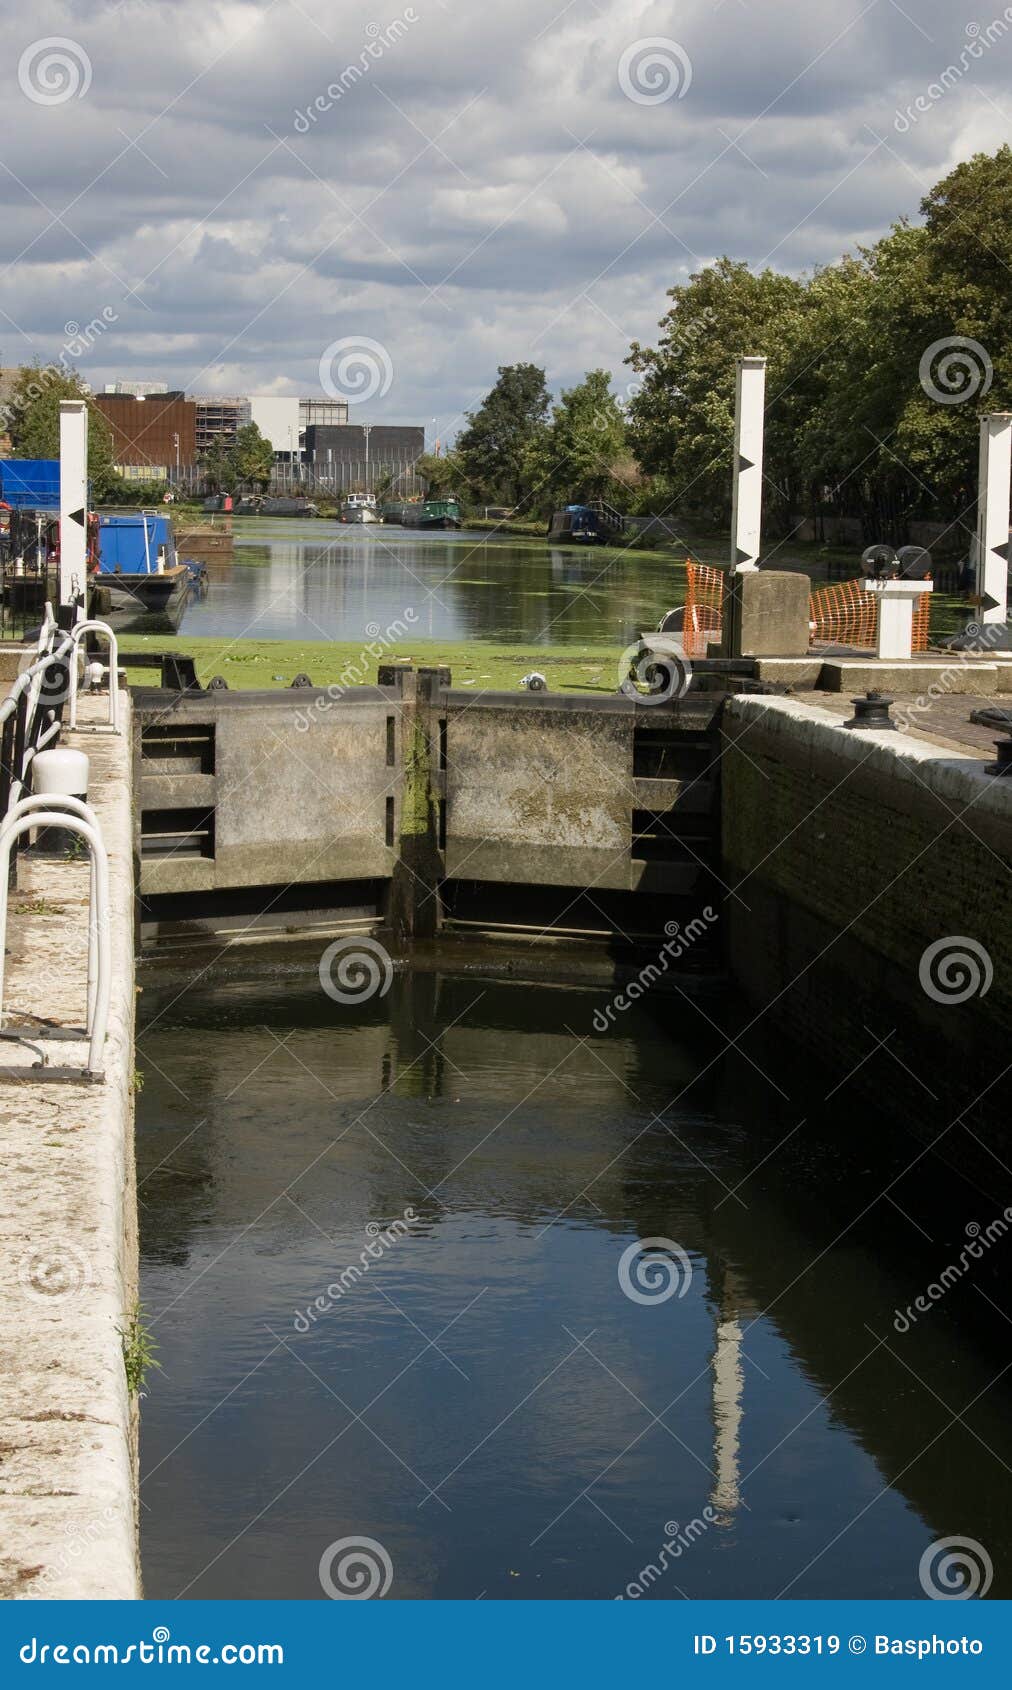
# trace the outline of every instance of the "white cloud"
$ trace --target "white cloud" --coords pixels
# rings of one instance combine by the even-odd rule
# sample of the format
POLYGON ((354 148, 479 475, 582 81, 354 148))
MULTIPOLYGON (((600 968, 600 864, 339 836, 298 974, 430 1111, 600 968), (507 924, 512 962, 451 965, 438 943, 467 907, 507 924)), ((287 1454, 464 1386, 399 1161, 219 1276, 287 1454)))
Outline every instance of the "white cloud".
POLYGON ((990 20, 937 0, 899 8, 892 0, 690 0, 631 6, 627 0, 578 0, 565 11, 531 0, 496 9, 474 0, 387 0, 248 0, 124 0, 24 3, 8 30, 4 96, 9 120, 0 154, 0 346, 4 361, 53 354, 68 320, 87 321, 108 304, 120 318, 81 367, 92 382, 145 373, 184 387, 288 392, 315 388, 320 351, 339 333, 367 335, 389 347, 398 378, 375 414, 402 422, 456 414, 473 404, 503 362, 529 357, 545 364, 556 388, 603 364, 622 385, 628 339, 651 337, 669 286, 720 253, 800 271, 875 239, 962 155, 997 146, 1007 135, 1012 36, 996 41, 908 133, 897 133, 893 114, 937 78, 967 42, 967 24, 990 20), (86 96, 47 106, 26 99, 16 80, 22 51, 50 34, 78 42, 93 70, 86 96), (654 36, 675 41, 691 61, 691 83, 682 97, 644 105, 622 93, 617 67, 625 49, 654 36), (375 32, 401 22, 377 54, 375 32), (314 111, 301 132, 296 113, 314 111))

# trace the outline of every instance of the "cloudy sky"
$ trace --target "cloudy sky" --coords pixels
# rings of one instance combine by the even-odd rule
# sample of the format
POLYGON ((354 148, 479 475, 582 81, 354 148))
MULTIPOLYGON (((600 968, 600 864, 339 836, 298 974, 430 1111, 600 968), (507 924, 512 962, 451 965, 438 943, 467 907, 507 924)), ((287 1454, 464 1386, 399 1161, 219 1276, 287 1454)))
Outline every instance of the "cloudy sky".
POLYGON ((555 390, 597 365, 611 369, 621 393, 629 340, 652 338, 666 289, 721 253, 798 272, 875 238, 957 160, 1009 138, 1012 96, 1012 6, 966 10, 975 0, 586 0, 509 0, 414 0, 32 0, 7 0, 0 180, 0 362, 56 358, 81 324, 106 325, 77 364, 94 387, 117 377, 163 379, 190 392, 320 393, 322 355, 326 381, 359 397, 353 420, 437 423, 444 440, 494 379, 497 365, 526 358, 544 365, 555 390))

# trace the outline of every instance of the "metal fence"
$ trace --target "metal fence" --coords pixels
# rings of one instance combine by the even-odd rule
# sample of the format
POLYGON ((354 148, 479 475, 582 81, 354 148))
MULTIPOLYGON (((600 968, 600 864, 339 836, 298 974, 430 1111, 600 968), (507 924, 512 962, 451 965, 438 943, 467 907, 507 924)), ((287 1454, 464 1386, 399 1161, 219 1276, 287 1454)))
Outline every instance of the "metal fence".
MULTIPOLYGON (((334 497, 351 492, 375 491, 380 487, 389 488, 392 497, 408 497, 425 492, 425 483, 416 473, 416 458, 402 457, 392 460, 333 461, 319 465, 283 462, 273 465, 269 489, 271 493, 318 495, 334 497)), ((170 467, 167 480, 170 487, 189 496, 203 497, 208 484, 207 472, 199 465, 170 467)), ((241 483, 239 490, 254 491, 252 484, 241 483)))

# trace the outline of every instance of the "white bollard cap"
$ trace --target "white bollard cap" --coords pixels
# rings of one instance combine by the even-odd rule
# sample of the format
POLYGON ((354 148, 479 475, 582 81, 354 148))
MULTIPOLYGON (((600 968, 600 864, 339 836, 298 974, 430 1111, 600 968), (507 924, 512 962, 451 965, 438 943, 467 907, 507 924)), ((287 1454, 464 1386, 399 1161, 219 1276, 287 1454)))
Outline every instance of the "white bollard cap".
POLYGON ((85 798, 88 790, 89 772, 89 758, 85 753, 70 749, 59 748, 44 750, 36 754, 32 762, 33 791, 38 794, 68 795, 85 798))

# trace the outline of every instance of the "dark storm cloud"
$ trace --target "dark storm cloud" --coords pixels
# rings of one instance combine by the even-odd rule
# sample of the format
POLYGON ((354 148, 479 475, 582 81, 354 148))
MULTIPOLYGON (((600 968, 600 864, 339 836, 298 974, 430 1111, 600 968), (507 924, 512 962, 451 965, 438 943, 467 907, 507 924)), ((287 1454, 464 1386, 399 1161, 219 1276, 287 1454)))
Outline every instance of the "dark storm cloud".
POLYGON ((1005 139, 1012 31, 1001 6, 964 12, 964 0, 687 0, 679 5, 590 0, 493 8, 474 0, 337 0, 122 0, 117 6, 41 0, 9 21, 3 78, 7 123, 0 153, 0 352, 5 360, 55 354, 69 321, 86 322, 108 307, 117 317, 81 363, 89 381, 144 374, 198 391, 312 391, 321 352, 339 336, 370 336, 390 350, 396 381, 375 413, 391 420, 449 419, 474 402, 502 362, 530 356, 545 364, 556 387, 601 364, 623 381, 628 339, 651 337, 667 288, 722 253, 799 272, 874 240, 959 158, 1005 139), (71 94, 54 102, 39 79, 35 44, 50 36, 69 40, 71 94), (670 98, 654 100, 657 82, 637 81, 637 42, 669 40, 670 98))

